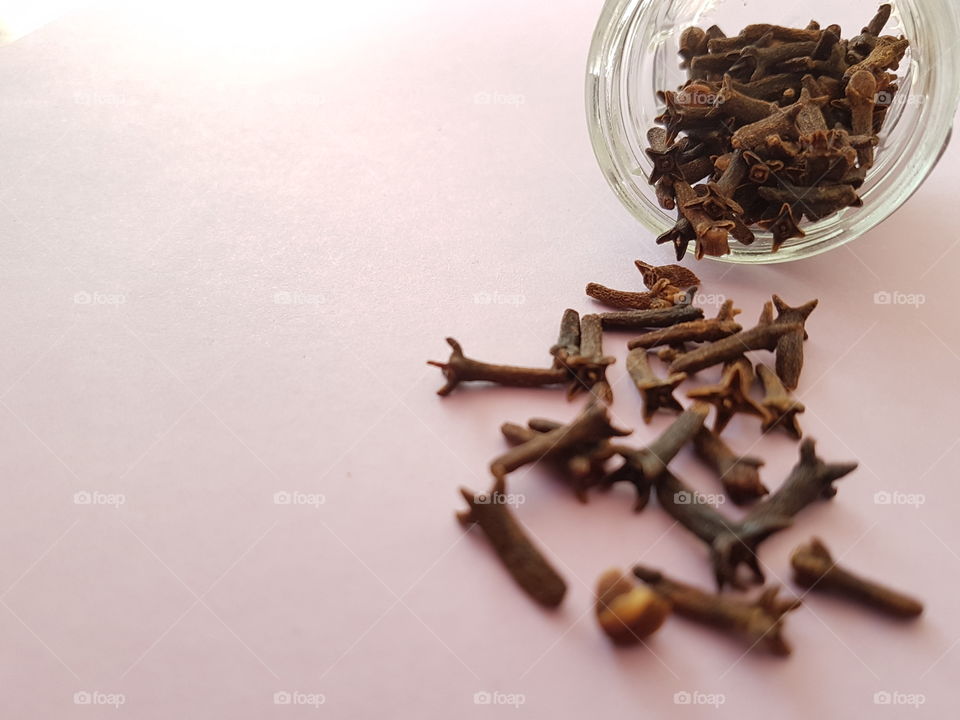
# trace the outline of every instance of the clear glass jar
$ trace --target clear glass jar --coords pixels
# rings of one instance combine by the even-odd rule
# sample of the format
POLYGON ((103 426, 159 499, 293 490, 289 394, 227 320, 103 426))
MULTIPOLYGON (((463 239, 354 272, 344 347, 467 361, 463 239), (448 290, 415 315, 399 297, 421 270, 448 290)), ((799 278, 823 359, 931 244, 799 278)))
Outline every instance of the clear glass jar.
MULTIPOLYGON (((751 0, 607 0, 593 38, 587 72, 587 111, 592 144, 599 163, 611 187, 630 212, 656 236, 674 227, 677 212, 662 209, 646 179, 653 165, 645 153, 647 131, 662 110, 655 91, 680 87, 686 81, 686 71, 680 68, 679 37, 690 26, 708 27, 715 24, 731 36, 750 23, 770 23, 804 28, 812 18, 825 26, 836 23, 842 26, 844 38, 855 36, 873 17, 881 3, 877 0, 782 2, 751 0)), ((882 34, 906 36, 912 44, 898 72, 900 88, 887 115, 876 153, 876 162, 859 191, 864 207, 846 209, 815 223, 803 222, 806 237, 787 241, 776 254, 771 252, 771 234, 758 230, 756 241, 748 247, 731 240, 731 253, 718 260, 739 263, 777 263, 813 256, 854 240, 890 216, 915 192, 937 163, 949 140, 960 93, 960 24, 956 0, 895 0, 893 14, 882 34)))

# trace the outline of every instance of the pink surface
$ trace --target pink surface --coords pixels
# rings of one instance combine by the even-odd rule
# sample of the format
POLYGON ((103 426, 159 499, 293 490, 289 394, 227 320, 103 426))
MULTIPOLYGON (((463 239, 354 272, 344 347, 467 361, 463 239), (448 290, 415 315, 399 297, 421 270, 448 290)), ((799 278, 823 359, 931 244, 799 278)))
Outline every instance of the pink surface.
MULTIPOLYGON (((471 388, 439 400, 440 374, 423 361, 446 358, 445 335, 454 335, 474 357, 543 366, 563 307, 592 308, 581 289, 588 280, 636 288, 632 259, 669 260, 611 195, 592 158, 583 117, 583 67, 600 2, 448 3, 425 1, 402 5, 358 3, 307 16, 283 6, 230 12, 226 27, 190 24, 198 15, 80 12, 0 50, 4 160, 0 174, 0 215, 4 350, 0 355, 0 464, 5 490, 0 510, 0 644, 6 716, 13 717, 487 717, 954 717, 960 664, 958 477, 960 454, 955 413, 960 351, 956 187, 960 179, 960 145, 954 144, 922 190, 887 223, 853 245, 805 262, 759 269, 700 263, 705 292, 734 297, 751 323, 773 290, 796 304, 818 295, 800 395, 808 409, 801 422, 827 460, 860 460, 833 503, 817 505, 761 549, 769 576, 790 586, 786 555, 815 533, 849 564, 912 589, 929 603, 921 621, 899 625, 817 594, 787 620, 795 655, 784 661, 749 653, 736 641, 673 618, 644 650, 614 651, 594 626, 590 591, 601 570, 642 560, 706 588, 711 578, 703 547, 654 505, 637 517, 626 489, 579 505, 566 487, 538 469, 515 474, 511 489, 526 498, 518 513, 570 582, 561 610, 543 613, 514 587, 480 536, 456 525, 457 486, 485 487, 489 459, 503 449, 498 423, 536 415, 568 419, 579 409, 555 392, 471 388), (877 304, 876 293, 923 294, 923 305, 877 304), (290 505, 274 502, 283 493, 301 492, 290 505)), ((783 435, 757 441, 756 422, 737 418, 729 442, 766 458, 765 481, 776 486, 796 459, 796 445, 783 435)), ((624 381, 625 335, 610 339, 618 421, 645 443, 670 420, 642 426, 637 395, 624 381)), ((704 492, 715 490, 710 475, 684 454, 674 469, 704 492)))

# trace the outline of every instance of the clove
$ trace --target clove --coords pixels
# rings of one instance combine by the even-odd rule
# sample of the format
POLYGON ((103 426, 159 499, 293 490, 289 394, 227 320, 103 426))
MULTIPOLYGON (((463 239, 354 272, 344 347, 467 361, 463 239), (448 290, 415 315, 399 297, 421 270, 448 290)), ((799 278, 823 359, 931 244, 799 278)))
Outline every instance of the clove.
POLYGON ((667 410, 677 412, 683 412, 683 408, 678 401, 674 398, 673 393, 677 386, 688 377, 683 373, 674 374, 665 379, 661 379, 653 372, 648 359, 646 349, 636 349, 629 353, 627 359, 627 370, 642 398, 644 423, 649 423, 657 410, 667 410))
POLYGON ((552 347, 550 351, 554 358, 554 368, 567 368, 569 359, 580 355, 581 329, 579 313, 573 309, 566 309, 562 317, 557 343, 552 347))
MULTIPOLYGON (((873 119, 878 89, 877 79, 873 73, 868 70, 861 70, 850 76, 846 89, 846 98, 849 104, 851 115, 851 130, 854 135, 869 135, 873 133, 873 119)), ((861 148, 857 151, 859 165, 865 167, 872 167, 874 159, 874 149, 870 146, 861 148)))
POLYGON ((746 352, 763 349, 772 351, 776 346, 780 337, 798 329, 802 329, 802 325, 791 323, 786 324, 774 323, 772 319, 772 305, 767 303, 757 325, 752 328, 711 343, 684 354, 672 362, 669 367, 670 373, 685 372, 690 374, 714 365, 738 358, 746 352))
MULTIPOLYGON (((596 442, 579 444, 555 454, 548 460, 573 487, 577 499, 583 503, 587 502, 587 490, 606 476, 606 462, 615 454, 615 450, 607 439, 596 442)), ((527 427, 505 422, 501 427, 501 432, 507 440, 515 445, 519 445, 532 441, 540 434, 562 427, 561 423, 539 419, 532 419, 527 427)))
POLYGON ((692 399, 709 403, 716 407, 716 417, 713 431, 718 434, 722 432, 734 415, 744 413, 760 417, 765 424, 768 419, 767 411, 749 396, 753 384, 754 374, 750 361, 741 356, 726 366, 720 384, 705 386, 689 391, 687 395, 692 399))
POLYGON ((634 264, 641 273, 645 285, 648 289, 652 289, 657 285, 658 281, 667 280, 670 286, 682 289, 699 286, 701 282, 695 273, 680 265, 654 266, 637 259, 634 264))
POLYGON ((644 448, 635 450, 627 448, 618 449, 625 461, 624 465, 607 478, 606 486, 625 481, 633 485, 637 494, 635 511, 643 510, 648 502, 651 489, 667 471, 667 466, 679 452, 693 437, 703 425, 709 411, 709 407, 701 403, 696 403, 687 409, 655 440, 644 448))
POLYGON ((638 586, 630 577, 623 574, 617 569, 609 569, 598 579, 596 592, 595 611, 600 627, 615 645, 622 646, 634 645, 655 632, 663 623, 671 612, 671 603, 646 585, 638 586))
POLYGON ((615 357, 603 355, 603 336, 602 325, 599 315, 589 314, 580 318, 580 343, 579 354, 567 358, 566 363, 574 378, 568 392, 568 397, 572 397, 582 390, 592 391, 595 397, 608 404, 612 402, 612 393, 609 385, 606 381, 606 368, 615 362, 615 357))
POLYGON ((764 434, 776 427, 780 427, 793 437, 798 440, 802 437, 802 431, 797 420, 796 415, 805 411, 804 405, 790 396, 777 374, 765 365, 759 365, 758 372, 765 388, 765 396, 761 403, 762 408, 766 411, 767 415, 762 427, 764 434))
POLYGON ((798 386, 804 360, 803 343, 807 336, 805 325, 806 320, 818 305, 817 298, 797 307, 792 307, 786 304, 776 293, 772 298, 778 313, 776 323, 780 325, 793 325, 800 324, 799 328, 781 336, 777 342, 775 350, 776 354, 776 371, 787 390, 794 391, 798 386))
POLYGON ((674 612, 691 620, 735 633, 745 638, 752 648, 759 645, 775 655, 786 656, 792 651, 782 635, 784 616, 801 605, 798 599, 783 600, 777 598, 779 588, 771 587, 763 590, 755 600, 749 601, 727 595, 717 595, 668 578, 659 571, 638 564, 632 569, 635 575, 672 604, 674 612))
POLYGON ((440 368, 448 382, 436 393, 442 396, 448 395, 462 382, 484 381, 506 386, 521 387, 535 387, 564 384, 567 380, 567 372, 561 368, 529 368, 485 363, 466 357, 460 344, 452 338, 445 339, 452 349, 449 360, 445 363, 429 360, 427 364, 440 368))
POLYGON ((589 405, 574 421, 538 435, 530 440, 507 451, 492 462, 490 468, 495 478, 502 479, 509 473, 525 465, 552 458, 561 457, 578 449, 582 446, 598 443, 608 438, 630 435, 630 431, 621 430, 611 424, 606 404, 595 402, 589 405))
POLYGON ((650 310, 607 312, 599 314, 602 328, 606 330, 625 330, 636 331, 648 328, 660 328, 703 318, 703 310, 688 304, 657 310, 650 310))
POLYGON ((826 546, 818 538, 813 538, 809 544, 800 546, 792 553, 791 560, 795 583, 811 591, 816 589, 834 592, 868 605, 885 613, 900 618, 914 618, 923 613, 923 604, 918 600, 874 581, 866 579, 836 564, 826 546))
POLYGON ((720 436, 704 427, 693 437, 693 445, 696 455, 717 474, 728 496, 738 505, 749 504, 770 492, 762 483, 759 476, 759 468, 765 465, 763 461, 755 457, 738 455, 726 444, 720 436))
POLYGON ((465 525, 477 524, 485 534, 500 559, 514 579, 527 594, 540 604, 549 607, 556 607, 561 603, 566 591, 566 583, 534 544, 508 505, 504 481, 500 478, 489 493, 477 493, 461 487, 460 492, 470 508, 457 514, 458 519, 465 525))
POLYGON ((671 290, 675 291, 668 279, 664 278, 656 282, 649 292, 634 292, 615 290, 597 283, 589 283, 586 287, 586 295, 608 306, 623 309, 645 310, 667 308, 674 304, 670 298, 671 290))

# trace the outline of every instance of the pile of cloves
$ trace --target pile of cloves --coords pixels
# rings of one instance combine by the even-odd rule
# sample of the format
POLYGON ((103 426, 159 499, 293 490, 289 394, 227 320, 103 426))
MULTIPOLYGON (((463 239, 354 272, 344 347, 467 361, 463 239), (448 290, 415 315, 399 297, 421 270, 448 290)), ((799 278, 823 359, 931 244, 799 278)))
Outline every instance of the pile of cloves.
MULTIPOLYGON (((617 646, 638 643, 658 629, 671 613, 740 635, 749 644, 782 656, 791 653, 782 631, 786 614, 800 606, 800 598, 778 599, 779 587, 766 587, 752 600, 730 593, 765 580, 758 552, 763 540, 790 527, 805 508, 836 495, 834 484, 855 470, 856 462, 826 462, 817 455, 814 440, 804 437, 797 418, 805 406, 791 394, 800 383, 807 320, 818 304, 816 299, 793 308, 777 295, 764 305, 756 325, 746 328, 734 320, 741 311, 728 299, 712 319, 692 303, 700 281, 690 270, 676 265, 656 267, 637 260, 646 291, 619 291, 591 282, 586 294, 616 310, 582 315, 570 308, 562 314, 557 342, 550 348, 551 364, 537 369, 481 362, 465 356, 458 342, 448 338, 453 353, 446 362, 428 361, 442 370, 447 382, 437 393, 447 395, 463 382, 485 382, 509 386, 565 389, 569 398, 583 392, 589 397, 582 411, 569 424, 534 417, 525 424, 504 423, 500 430, 511 447, 490 462, 493 485, 488 492, 460 489, 469 509, 458 514, 462 523, 479 526, 514 580, 532 599, 549 608, 561 604, 567 584, 514 516, 506 483, 511 472, 541 462, 567 484, 582 503, 592 490, 606 491, 625 482, 635 493, 634 511, 643 511, 654 496, 660 508, 703 543, 718 592, 709 592, 667 577, 659 570, 637 565, 631 575, 610 569, 598 580, 595 610, 600 627, 617 646), (602 351, 605 331, 638 332, 628 344, 627 371, 642 400, 642 418, 648 424, 656 413, 676 413, 674 421, 657 437, 640 448, 623 440, 633 432, 615 425, 609 411, 614 396, 605 371, 616 360, 602 351), (762 434, 779 429, 800 442, 798 462, 771 493, 760 477, 763 460, 732 450, 722 435, 731 418, 740 414, 757 419, 762 434), (687 447, 712 471, 732 503, 751 506, 739 521, 725 516, 669 469, 673 459, 687 447), (721 381, 693 388, 685 394, 693 402, 686 407, 675 397, 680 385, 701 371, 719 367, 721 381), (773 353, 773 363, 755 365, 748 353, 773 353), (655 370, 655 360, 666 366, 664 376, 655 370)), ((806 592, 823 590, 847 597, 895 617, 911 618, 923 612, 919 601, 836 565, 823 542, 817 539, 796 549, 790 559, 796 584, 806 592)))
POLYGON ((753 225, 771 232, 774 253, 789 239, 805 237, 800 225, 803 216, 814 222, 862 202, 857 192, 874 162, 880 132, 899 84, 896 72, 909 47, 908 39, 881 34, 893 11, 886 3, 857 37, 842 40, 838 24, 822 28, 814 21, 803 29, 756 23, 729 38, 717 27, 686 29, 680 37, 680 54, 689 79, 677 90, 657 93, 665 108, 647 137, 653 169, 649 177, 661 207, 678 212, 677 224, 656 241, 673 244, 679 261, 693 241, 697 259, 730 253, 730 239, 747 246, 755 241, 753 225))

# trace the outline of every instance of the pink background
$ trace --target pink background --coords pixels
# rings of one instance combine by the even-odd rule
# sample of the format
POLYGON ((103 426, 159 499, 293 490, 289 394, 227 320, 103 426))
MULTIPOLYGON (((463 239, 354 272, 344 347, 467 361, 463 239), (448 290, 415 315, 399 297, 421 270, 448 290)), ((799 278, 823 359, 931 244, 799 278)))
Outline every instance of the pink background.
MULTIPOLYGON (((566 487, 538 469, 515 473, 510 489, 525 496, 518 514, 570 582, 561 610, 544 613, 514 587, 478 533, 464 533, 454 520, 459 486, 486 487, 488 461, 504 448, 497 425, 537 415, 569 420, 580 407, 555 392, 471 388, 439 400, 440 373, 423 362, 446 357, 445 335, 455 335, 473 357, 544 366, 564 307, 593 308, 581 291, 587 281, 639 289, 633 258, 665 263, 670 258, 619 205, 598 171, 586 134, 583 107, 584 62, 600 2, 423 2, 346 4, 311 10, 278 4, 235 8, 224 18, 188 2, 178 10, 77 12, 0 50, 4 160, 0 172, 2 335, 0 406, 0 659, 8 717, 438 717, 947 717, 956 714, 960 645, 957 397, 960 347, 956 194, 960 148, 955 142, 922 190, 882 227, 842 250, 788 266, 746 268, 701 262, 702 291, 735 298, 749 325, 773 290, 796 304, 818 295, 800 395, 808 409, 801 422, 826 459, 860 461, 833 503, 814 506, 760 552, 769 575, 789 586, 789 550, 816 533, 848 564, 911 588, 929 604, 921 621, 901 625, 814 594, 786 623, 795 655, 780 661, 680 619, 671 619, 645 650, 614 651, 594 626, 591 586, 603 569, 643 561, 707 588, 711 578, 703 546, 654 505, 637 517, 625 488, 580 506, 566 487), (323 505, 276 505, 275 492, 322 493, 323 505), (676 704, 677 692, 723 694, 722 706, 676 704), (75 693, 122 694, 121 710, 103 704, 76 705, 75 693), (274 704, 277 692, 322 695, 322 706, 274 704), (876 304, 877 292, 923 294, 923 305, 876 304), (876 705, 877 693, 913 694, 923 705, 876 705), (918 493, 918 504, 877 503, 877 493, 918 493), (522 706, 474 704, 484 691, 494 698, 522 706), (110 493, 123 495, 120 507, 100 504, 110 493)), ((796 460, 796 444, 781 434, 758 441, 757 422, 738 417, 728 430, 730 443, 767 459, 762 477, 775 487, 796 460)), ((624 381, 625 334, 610 338, 616 419, 643 445, 670 420, 643 427, 638 396, 624 381)), ((710 474, 684 454, 673 468, 704 493, 717 491, 710 474)))

